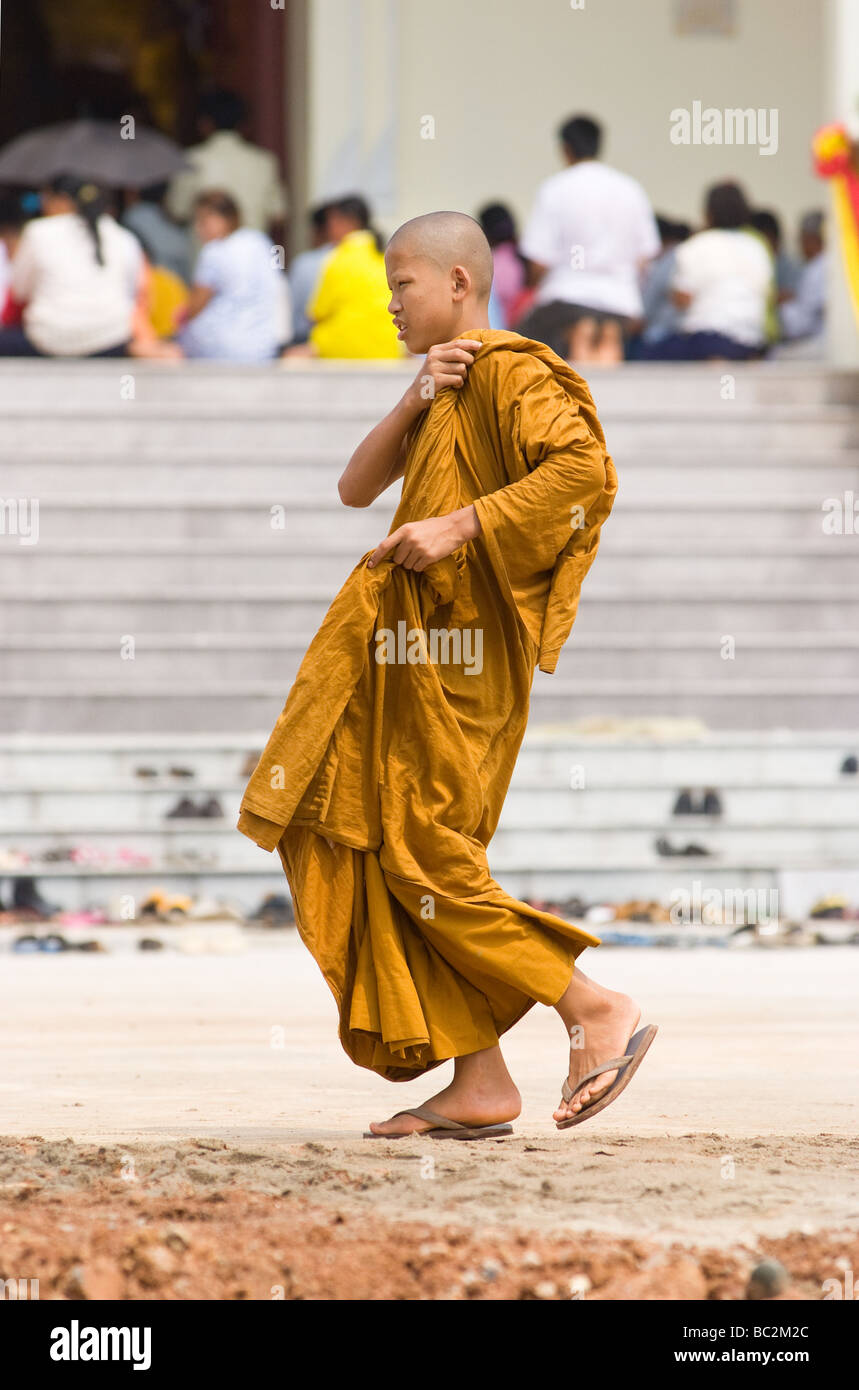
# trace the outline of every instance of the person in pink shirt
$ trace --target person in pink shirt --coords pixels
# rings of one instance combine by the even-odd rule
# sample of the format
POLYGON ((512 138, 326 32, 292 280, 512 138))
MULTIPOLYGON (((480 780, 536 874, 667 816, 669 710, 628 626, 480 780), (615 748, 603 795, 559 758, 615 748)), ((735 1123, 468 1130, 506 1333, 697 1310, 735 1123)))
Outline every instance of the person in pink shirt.
POLYGON ((502 327, 511 329, 527 306, 526 272, 523 260, 518 250, 516 226, 513 215, 505 205, 498 203, 486 205, 480 212, 478 219, 492 249, 494 266, 493 283, 493 293, 504 321, 502 327))

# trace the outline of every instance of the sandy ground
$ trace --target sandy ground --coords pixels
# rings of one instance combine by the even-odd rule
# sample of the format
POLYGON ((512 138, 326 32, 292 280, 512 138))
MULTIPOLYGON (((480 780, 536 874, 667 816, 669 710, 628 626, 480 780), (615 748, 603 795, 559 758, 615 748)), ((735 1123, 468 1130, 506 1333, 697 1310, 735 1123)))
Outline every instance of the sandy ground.
POLYGON ((618 1102, 586 1125, 561 1133, 550 1120, 565 1065, 564 1031, 553 1012, 536 1007, 505 1041, 505 1055, 525 1101, 513 1139, 477 1144, 362 1140, 365 1123, 428 1097, 447 1080, 448 1067, 410 1085, 392 1085, 351 1066, 337 1042, 333 1001, 294 932, 256 937, 247 951, 230 957, 145 954, 3 956, 0 971, 0 1278, 40 1278, 41 1297, 678 1298, 743 1298, 750 1270, 763 1254, 778 1257, 789 1271, 785 1298, 821 1297, 822 1281, 859 1271, 859 1022, 856 1008, 859 950, 847 947, 787 950, 594 950, 581 960, 586 970, 607 984, 633 993, 661 1032, 635 1080, 618 1102))

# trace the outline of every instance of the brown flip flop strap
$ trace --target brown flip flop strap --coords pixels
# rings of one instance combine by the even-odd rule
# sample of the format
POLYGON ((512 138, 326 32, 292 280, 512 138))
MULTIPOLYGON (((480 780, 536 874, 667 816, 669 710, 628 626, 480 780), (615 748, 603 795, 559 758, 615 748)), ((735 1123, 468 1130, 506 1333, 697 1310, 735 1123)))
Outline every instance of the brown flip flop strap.
POLYGON ((579 1081, 574 1089, 570 1088, 566 1078, 562 1085, 562 1094, 564 1102, 568 1103, 589 1081, 610 1070, 619 1070, 631 1061, 634 1054, 627 1054, 621 1057, 614 1058, 592 1069, 579 1081))
POLYGON ((451 1130, 462 1130, 470 1127, 442 1116, 424 1104, 414 1108, 400 1111, 392 1118, 397 1118, 398 1115, 411 1115, 428 1121, 436 1128, 451 1130))

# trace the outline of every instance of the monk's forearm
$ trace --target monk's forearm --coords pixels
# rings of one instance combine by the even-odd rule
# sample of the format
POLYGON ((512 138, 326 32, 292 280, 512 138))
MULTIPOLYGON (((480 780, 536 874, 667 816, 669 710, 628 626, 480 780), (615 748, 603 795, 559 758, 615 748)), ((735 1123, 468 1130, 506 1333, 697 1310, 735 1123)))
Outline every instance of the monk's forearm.
POLYGON ((400 460, 402 444, 407 431, 421 413, 422 405, 415 402, 413 394, 407 391, 391 412, 370 432, 356 449, 338 483, 338 490, 341 500, 348 506, 361 507, 370 505, 392 480, 400 460))

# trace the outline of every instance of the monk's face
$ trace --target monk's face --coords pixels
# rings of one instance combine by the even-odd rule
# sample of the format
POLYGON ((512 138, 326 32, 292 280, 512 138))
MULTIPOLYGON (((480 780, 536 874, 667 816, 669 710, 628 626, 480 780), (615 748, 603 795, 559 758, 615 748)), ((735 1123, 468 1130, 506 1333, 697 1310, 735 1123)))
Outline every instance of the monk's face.
POLYGON ((433 345, 449 341, 456 336, 460 324, 465 286, 461 284, 460 267, 454 267, 447 273, 433 261, 415 252, 412 248, 392 243, 385 255, 388 284, 392 294, 388 307, 398 331, 398 337, 412 354, 424 354, 433 345))

